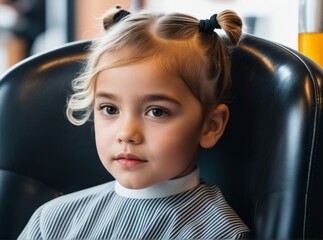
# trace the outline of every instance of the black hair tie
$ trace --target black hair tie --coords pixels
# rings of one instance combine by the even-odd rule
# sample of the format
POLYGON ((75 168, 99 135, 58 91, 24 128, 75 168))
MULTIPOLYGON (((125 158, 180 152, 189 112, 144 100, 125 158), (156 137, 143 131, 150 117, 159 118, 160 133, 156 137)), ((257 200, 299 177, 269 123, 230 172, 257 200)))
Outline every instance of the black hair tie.
POLYGON ((221 27, 218 22, 217 19, 217 14, 215 14, 211 16, 210 19, 202 20, 199 21, 199 30, 200 32, 209 33, 213 33, 214 31, 214 29, 221 29, 221 27))
POLYGON ((116 23, 123 19, 124 17, 130 14, 131 13, 125 10, 120 10, 120 11, 116 13, 113 17, 113 23, 116 23))

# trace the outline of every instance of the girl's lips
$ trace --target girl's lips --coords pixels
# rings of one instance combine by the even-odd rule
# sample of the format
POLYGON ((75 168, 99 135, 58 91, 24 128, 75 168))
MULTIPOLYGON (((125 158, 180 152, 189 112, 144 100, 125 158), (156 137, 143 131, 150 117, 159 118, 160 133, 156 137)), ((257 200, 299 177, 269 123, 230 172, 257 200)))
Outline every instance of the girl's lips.
POLYGON ((134 167, 145 163, 149 161, 145 160, 144 160, 140 158, 135 155, 128 153, 121 153, 114 158, 118 163, 124 167, 130 168, 128 167, 134 167))
POLYGON ((147 162, 147 161, 132 159, 123 159, 119 158, 121 159, 117 159, 117 162, 124 167, 127 168, 138 166, 143 164, 147 162))

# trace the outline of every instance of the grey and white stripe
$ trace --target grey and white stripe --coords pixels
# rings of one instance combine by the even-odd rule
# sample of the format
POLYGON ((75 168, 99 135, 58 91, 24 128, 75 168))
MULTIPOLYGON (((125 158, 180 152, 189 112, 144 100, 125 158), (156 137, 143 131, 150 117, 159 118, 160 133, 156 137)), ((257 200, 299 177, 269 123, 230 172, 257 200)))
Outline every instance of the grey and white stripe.
POLYGON ((192 189, 168 197, 140 199, 124 197, 115 192, 115 181, 98 186, 60 197, 43 205, 35 212, 19 238, 24 239, 139 239, 214 239, 243 238, 248 237, 249 230, 227 203, 218 187, 201 182, 192 189))

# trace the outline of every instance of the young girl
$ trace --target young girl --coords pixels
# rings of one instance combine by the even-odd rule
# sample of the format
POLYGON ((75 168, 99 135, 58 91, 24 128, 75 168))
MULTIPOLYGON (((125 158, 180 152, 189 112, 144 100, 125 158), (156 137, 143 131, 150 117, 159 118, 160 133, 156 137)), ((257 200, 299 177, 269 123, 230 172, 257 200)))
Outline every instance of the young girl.
POLYGON ((191 16, 176 13, 167 15, 142 12, 131 14, 117 6, 108 12, 104 19, 105 32, 102 37, 94 41, 84 74, 73 82, 74 93, 68 101, 67 114, 69 120, 77 126, 85 123, 93 112, 96 143, 99 156, 104 166, 116 180, 111 182, 57 198, 41 206, 34 214, 21 234, 19 239, 161 239, 195 239, 240 238, 248 237, 249 230, 227 203, 218 187, 200 181, 196 159, 200 148, 209 148, 215 145, 221 136, 228 120, 229 112, 225 102, 229 99, 230 87, 230 71, 229 48, 213 29, 222 28, 226 33, 232 45, 237 45, 241 37, 242 21, 233 11, 225 11, 206 20, 199 21, 191 16))

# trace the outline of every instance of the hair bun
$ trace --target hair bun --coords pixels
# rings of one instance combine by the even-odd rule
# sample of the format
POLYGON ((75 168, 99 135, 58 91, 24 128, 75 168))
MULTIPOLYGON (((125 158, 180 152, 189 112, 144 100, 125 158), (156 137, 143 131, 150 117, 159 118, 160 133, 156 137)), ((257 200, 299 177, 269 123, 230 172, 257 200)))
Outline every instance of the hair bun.
POLYGON ((233 11, 229 10, 226 10, 221 12, 217 15, 217 19, 218 23, 225 32, 229 39, 233 45, 237 45, 240 41, 242 36, 242 21, 240 17, 233 11))
POLYGON ((123 16, 121 18, 129 14, 128 12, 123 9, 122 8, 120 5, 117 5, 112 8, 108 9, 103 15, 102 18, 103 22, 103 26, 105 30, 106 30, 113 25, 116 21, 116 17, 115 17, 119 12, 123 12, 123 16))

